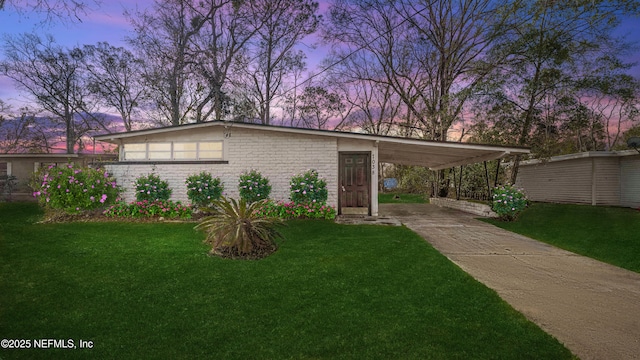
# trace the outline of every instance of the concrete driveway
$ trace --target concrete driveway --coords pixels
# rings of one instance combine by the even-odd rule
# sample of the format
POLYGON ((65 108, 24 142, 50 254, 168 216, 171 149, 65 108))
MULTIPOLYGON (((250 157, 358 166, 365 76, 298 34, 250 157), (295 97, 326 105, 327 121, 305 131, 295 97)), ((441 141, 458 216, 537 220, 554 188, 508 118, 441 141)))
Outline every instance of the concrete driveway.
POLYGON ((503 299, 537 325, 556 338, 581 359, 640 359, 640 274, 626 270, 566 251, 496 227, 474 219, 473 215, 425 204, 380 204, 380 215, 397 218, 409 228, 422 236, 433 246, 470 275, 498 293, 503 299))

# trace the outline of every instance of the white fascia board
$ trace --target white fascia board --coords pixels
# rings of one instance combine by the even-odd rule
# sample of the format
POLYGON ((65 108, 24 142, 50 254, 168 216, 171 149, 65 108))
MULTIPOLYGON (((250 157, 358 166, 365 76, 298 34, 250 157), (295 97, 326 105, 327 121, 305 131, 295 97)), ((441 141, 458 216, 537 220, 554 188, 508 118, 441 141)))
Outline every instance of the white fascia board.
POLYGON ((487 154, 485 154, 474 157, 452 162, 441 164, 434 166, 430 167, 431 170, 440 170, 450 168, 461 165, 465 165, 479 162, 492 160, 499 159, 511 154, 509 151, 503 151, 501 152, 494 152, 487 154))

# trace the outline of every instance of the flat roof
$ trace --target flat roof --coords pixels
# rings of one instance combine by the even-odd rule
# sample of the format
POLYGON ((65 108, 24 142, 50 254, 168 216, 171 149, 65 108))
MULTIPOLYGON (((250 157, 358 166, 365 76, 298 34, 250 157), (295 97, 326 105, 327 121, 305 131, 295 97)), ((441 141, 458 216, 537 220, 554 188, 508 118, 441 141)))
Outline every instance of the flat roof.
POLYGON ((520 162, 520 166, 525 165, 534 165, 544 163, 565 161, 578 159, 593 158, 618 157, 640 155, 637 150, 624 150, 620 151, 595 151, 576 153, 555 156, 545 159, 533 159, 520 162))
POLYGON ((232 127, 275 132, 349 139, 371 141, 378 147, 379 162, 423 166, 436 170, 501 158, 508 155, 527 154, 531 151, 527 148, 515 146, 504 146, 442 141, 437 141, 347 132, 288 127, 246 123, 218 121, 173 126, 119 133, 98 135, 95 140, 118 144, 131 137, 213 127, 232 127))

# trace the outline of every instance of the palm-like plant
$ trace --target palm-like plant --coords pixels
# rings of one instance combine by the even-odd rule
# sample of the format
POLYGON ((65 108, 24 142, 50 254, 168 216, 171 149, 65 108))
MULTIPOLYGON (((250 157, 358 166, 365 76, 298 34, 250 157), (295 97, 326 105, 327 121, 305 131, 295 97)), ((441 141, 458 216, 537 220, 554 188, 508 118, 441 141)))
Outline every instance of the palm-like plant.
POLYGON ((276 229, 276 225, 281 224, 282 219, 259 215, 259 211, 267 200, 249 203, 242 199, 238 201, 222 197, 212 203, 211 207, 205 210, 211 214, 201 220, 195 229, 206 232, 205 242, 212 246, 210 254, 224 257, 253 259, 266 257, 277 249, 275 239, 282 236, 276 229))

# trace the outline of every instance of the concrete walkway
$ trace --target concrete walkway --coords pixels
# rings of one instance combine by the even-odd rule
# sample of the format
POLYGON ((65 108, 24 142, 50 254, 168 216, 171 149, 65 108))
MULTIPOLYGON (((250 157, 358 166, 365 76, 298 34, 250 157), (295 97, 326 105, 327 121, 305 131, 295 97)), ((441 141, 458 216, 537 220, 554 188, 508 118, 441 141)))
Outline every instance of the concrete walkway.
POLYGON ((556 338, 581 359, 640 359, 640 274, 609 265, 586 257, 580 256, 476 220, 470 215, 453 210, 422 204, 380 204, 380 214, 397 218, 409 228, 422 236, 438 250, 470 275, 494 290, 508 303, 544 330, 556 338))

